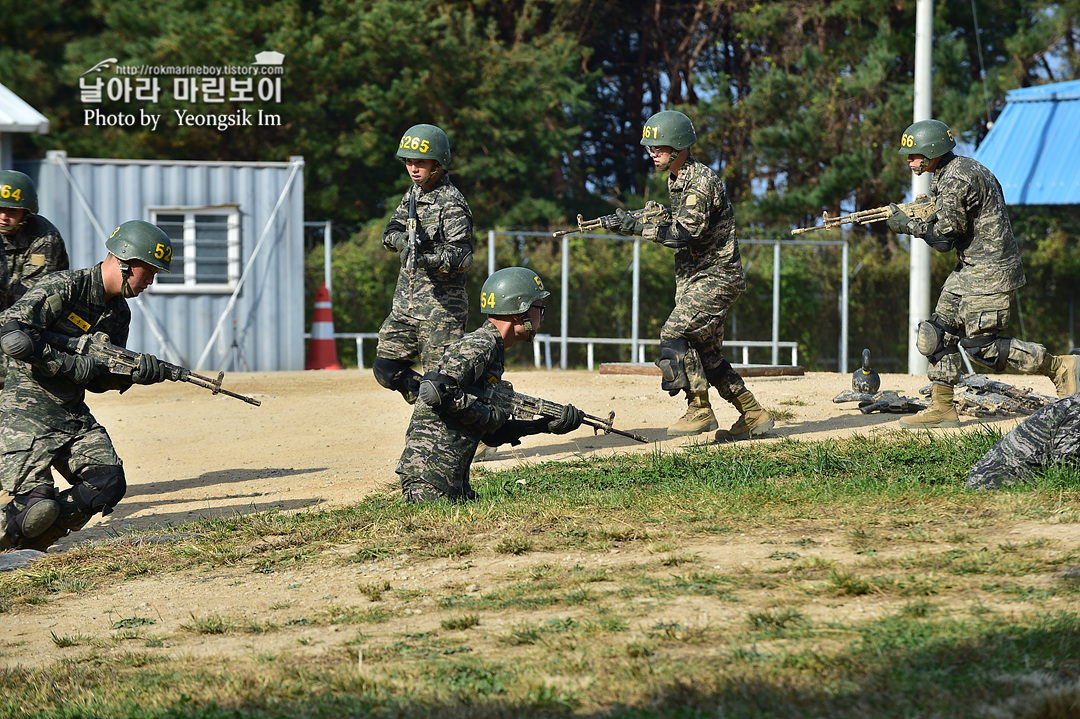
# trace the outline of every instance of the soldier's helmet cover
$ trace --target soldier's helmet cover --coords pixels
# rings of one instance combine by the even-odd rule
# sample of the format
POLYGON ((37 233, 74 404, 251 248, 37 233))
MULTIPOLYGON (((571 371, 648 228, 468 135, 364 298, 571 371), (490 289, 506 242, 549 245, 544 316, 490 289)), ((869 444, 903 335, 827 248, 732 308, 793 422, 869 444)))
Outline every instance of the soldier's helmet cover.
POLYGON ((678 151, 691 147, 696 141, 696 133, 691 119, 682 112, 669 110, 657 113, 650 117, 643 128, 640 144, 644 146, 669 146, 678 151))
POLYGON ((944 123, 937 120, 929 119, 915 122, 906 129, 902 135, 898 153, 904 155, 920 154, 931 160, 944 155, 955 147, 956 141, 949 127, 944 123))
POLYGON ((109 252, 121 260, 140 260, 164 272, 169 272, 173 251, 169 236, 158 226, 142 220, 132 220, 123 223, 115 229, 105 243, 109 252))
POLYGON ((450 144, 447 136, 441 128, 428 124, 418 124, 409 128, 400 140, 396 155, 401 158, 426 159, 434 159, 444 168, 450 164, 451 159, 450 144))
POLYGON ((488 277, 481 290, 480 307, 481 312, 490 315, 516 315, 526 313, 535 302, 551 295, 544 287, 542 281, 537 273, 525 267, 511 267, 499 270, 488 277))

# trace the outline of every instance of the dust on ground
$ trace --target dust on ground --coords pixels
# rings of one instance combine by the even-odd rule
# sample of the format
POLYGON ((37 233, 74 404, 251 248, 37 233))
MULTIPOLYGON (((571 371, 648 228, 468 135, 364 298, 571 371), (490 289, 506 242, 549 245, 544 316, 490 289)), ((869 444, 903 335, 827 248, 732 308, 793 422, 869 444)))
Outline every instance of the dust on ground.
MULTIPOLYGON (((129 491, 112 515, 95 518, 84 530, 58 543, 59 552, 79 543, 104 540, 124 531, 242 513, 355 503, 396 483, 394 471, 411 411, 398 394, 379 387, 367 370, 227 374, 225 388, 261 399, 261 408, 177 382, 88 397, 92 411, 108 430, 126 467, 129 491)), ((133 616, 155 617, 154 635, 169 637, 170 651, 221 656, 279 651, 316 652, 334 642, 335 626, 302 626, 307 641, 301 647, 290 630, 246 637, 212 637, 185 632, 181 625, 208 613, 286 625, 291 615, 310 615, 337 605, 364 604, 357 585, 377 580, 392 581, 395 588, 444 588, 451 585, 479 593, 510 565, 541 562, 589 567, 637 561, 631 556, 580 553, 547 557, 533 552, 526 559, 496 555, 412 564, 388 562, 342 566, 319 564, 264 576, 242 567, 141 577, 95 591, 60 595, 41 606, 20 606, 0 651, 0 666, 45 666, 79 648, 58 648, 51 636, 98 635, 107 639, 113 621, 133 616)), ((658 377, 601 374, 583 371, 510 371, 506 376, 520 392, 574 405, 597 417, 616 411, 615 426, 649 437, 647 445, 614 435, 595 436, 586 426, 568 435, 530 437, 512 451, 502 447, 484 468, 494 470, 566 458, 673 450, 704 438, 667 438, 665 428, 681 416, 686 404, 661 392, 658 377)), ((860 414, 855 403, 834 404, 831 398, 851 387, 849 374, 811 373, 801 377, 750 379, 747 384, 766 408, 791 413, 761 443, 787 437, 814 441, 892 429, 898 414, 860 414)), ((728 568, 763 561, 762 537, 752 533, 685 547, 711 566, 728 568)), ((884 374, 881 386, 914 398, 927 382, 924 377, 884 374)), ((1053 385, 1044 377, 1018 377, 1013 383, 1053 397, 1053 385)), ((735 422, 737 412, 713 394, 713 404, 721 427, 735 422)), ((416 609, 410 632, 438 626, 436 615, 416 609)), ((886 607, 861 600, 850 602, 850 612, 883 612, 886 607)), ((990 420, 1007 432, 1019 419, 990 420)), ((984 421, 965 417, 960 432, 984 421)), ((798 537, 808 528, 792 526, 783 531, 798 537)), ((509 616, 485 618, 485 622, 514 621, 509 616)), ((1048 527, 1030 528, 1044 535, 1048 527)))

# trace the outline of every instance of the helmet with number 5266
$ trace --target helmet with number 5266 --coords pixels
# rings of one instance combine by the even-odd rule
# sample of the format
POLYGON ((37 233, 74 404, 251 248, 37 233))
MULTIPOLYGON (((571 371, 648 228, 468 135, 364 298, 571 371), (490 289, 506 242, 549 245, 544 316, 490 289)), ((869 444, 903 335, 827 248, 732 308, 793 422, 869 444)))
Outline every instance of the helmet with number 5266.
POLYGON ((955 147, 956 143, 950 128, 944 123, 937 120, 929 119, 916 122, 909 126, 904 132, 901 138, 901 146, 898 153, 904 155, 920 154, 930 160, 944 155, 955 147))
POLYGON ((401 158, 426 159, 436 160, 441 166, 446 167, 450 164, 451 159, 450 146, 448 138, 444 131, 436 126, 428 124, 418 124, 409 128, 400 140, 396 155, 401 158))
POLYGON ((527 312, 532 304, 551 295, 544 288, 542 280, 537 273, 525 267, 512 267, 499 270, 488 277, 481 290, 480 301, 480 311, 490 315, 515 315, 527 312))
POLYGON ((170 238, 162 229, 151 223, 140 220, 132 220, 123 223, 115 229, 105 243, 108 251, 121 260, 140 260, 164 272, 169 272, 173 251, 170 238))

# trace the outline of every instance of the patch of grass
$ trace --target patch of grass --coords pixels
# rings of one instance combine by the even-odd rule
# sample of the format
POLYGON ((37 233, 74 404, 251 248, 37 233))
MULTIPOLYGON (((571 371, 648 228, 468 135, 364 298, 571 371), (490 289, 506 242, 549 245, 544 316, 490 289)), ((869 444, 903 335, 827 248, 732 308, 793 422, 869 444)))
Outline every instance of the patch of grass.
POLYGON ((760 631, 783 630, 792 628, 803 624, 805 620, 800 612, 796 609, 788 607, 789 608, 777 608, 758 611, 752 611, 747 614, 747 621, 752 628, 760 631))
POLYGON ((216 635, 229 633, 236 625, 236 620, 230 617, 212 614, 201 617, 197 617, 191 613, 191 621, 181 625, 182 628, 197 634, 216 635))
POLYGON ((467 614, 458 617, 442 620, 441 625, 443 629, 452 630, 464 630, 480 625, 480 617, 476 614, 467 614))
POLYGON ((387 580, 382 582, 362 583, 358 585, 359 592, 372 602, 377 602, 382 600, 382 595, 391 589, 391 585, 387 580))
POLYGON ((527 537, 521 536, 510 536, 504 538, 497 543, 494 548, 495 552, 500 554, 519 555, 523 554, 532 550, 534 545, 532 540, 527 537))
POLYGON ((49 632, 55 646, 62 648, 84 645, 88 645, 93 643, 93 638, 89 636, 81 634, 65 635, 58 635, 53 632, 49 632))

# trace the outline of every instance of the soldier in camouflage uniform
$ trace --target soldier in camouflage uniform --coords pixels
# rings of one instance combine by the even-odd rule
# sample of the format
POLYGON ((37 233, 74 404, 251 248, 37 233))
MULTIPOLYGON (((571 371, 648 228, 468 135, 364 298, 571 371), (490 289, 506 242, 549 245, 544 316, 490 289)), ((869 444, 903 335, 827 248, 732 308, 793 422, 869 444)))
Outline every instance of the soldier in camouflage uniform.
MULTIPOLYGON (((38 214, 38 199, 35 184, 26 174, 12 170, 0 170, 0 234, 2 234, 6 264, 0 271, 0 295, 0 310, 5 309, 18 299, 44 275, 68 268, 68 258, 63 239, 59 231, 50 221, 38 214)), ((6 361, 0 360, 0 387, 6 373, 6 361)))
POLYGON ((84 401, 85 391, 127 390, 133 383, 150 384, 166 380, 166 367, 153 355, 142 354, 138 367, 129 377, 110 374, 106 365, 87 355, 72 355, 47 344, 47 332, 73 337, 96 332, 107 333, 115 345, 125 346, 131 314, 126 299, 137 296, 152 283, 157 271, 168 271, 173 247, 162 229, 142 221, 128 221, 118 227, 105 244, 110 253, 104 261, 87 269, 62 271, 47 276, 0 316, 0 348, 11 359, 7 384, 0 395, 0 486, 14 498, 0 510, 0 548, 29 548, 43 551, 70 531, 83 527, 97 512, 107 516, 126 493, 126 480, 121 462, 105 429, 94 419, 84 401), (73 486, 60 493, 54 487, 53 468, 73 486))
POLYGON ((1080 395, 1071 395, 1046 405, 1038 410, 998 441, 972 468, 965 486, 970 489, 994 489, 1020 481, 1032 483, 1032 474, 1049 464, 1065 464, 1080 467, 1080 395))
POLYGON ((463 336, 468 314, 465 273, 473 263, 473 233, 471 212, 464 197, 451 181, 447 170, 451 157, 448 139, 440 128, 430 125, 416 125, 408 130, 401 140, 396 155, 401 157, 414 184, 404 196, 384 232, 383 245, 388 251, 399 253, 401 264, 390 314, 380 328, 373 374, 382 386, 400 392, 410 404, 414 403, 420 374, 410 368, 417 359, 425 370, 435 365, 451 342, 463 336), (415 246, 410 246, 410 224, 415 226, 415 246))
POLYGON ((1011 293, 1027 283, 1000 184, 988 169, 973 159, 954 155, 955 140, 949 127, 937 120, 923 120, 910 125, 902 135, 899 153, 907 156, 910 169, 917 174, 934 172, 930 190, 935 202, 935 216, 928 221, 911 219, 894 204, 887 225, 895 232, 919 237, 939 252, 957 251, 957 264, 943 286, 933 316, 918 326, 917 348, 930 361, 928 376, 932 383, 932 404, 926 410, 898 422, 902 427, 912 429, 960 426, 953 402, 954 387, 961 379, 961 346, 975 362, 1000 371, 1010 367, 1025 373, 1039 373, 1053 379, 1059 398, 1076 393, 1080 375, 1080 366, 1075 355, 1053 356, 1042 345, 1001 335, 1009 323, 1011 293))
POLYGON ((499 381, 503 375, 505 350, 517 343, 531 341, 540 327, 544 311, 543 300, 549 295, 537 273, 525 268, 515 267, 497 271, 488 278, 481 291, 480 309, 489 316, 481 327, 451 344, 442 357, 423 377, 418 389, 418 397, 407 432, 406 444, 396 469, 406 502, 415 503, 444 499, 463 501, 477 498, 469 483, 469 468, 480 440, 493 447, 506 442, 516 445, 522 436, 544 432, 563 434, 579 428, 585 415, 571 405, 566 405, 560 419, 509 419, 503 408, 469 394, 465 389, 499 381))
POLYGON ((620 233, 641 236, 675 250, 676 305, 661 330, 660 357, 656 363, 663 372, 662 387, 673 396, 684 391, 688 406, 686 414, 667 431, 670 436, 693 435, 717 429, 718 425, 707 394, 710 384, 739 411, 739 418, 731 428, 717 431, 716 441, 744 439, 761 434, 774 426, 771 416, 761 407, 722 353, 725 323, 728 310, 746 287, 735 230, 734 214, 722 181, 712 169, 695 159, 688 150, 697 140, 691 120, 679 111, 663 111, 652 116, 644 126, 641 144, 647 147, 657 172, 667 172, 671 205, 668 213, 657 221, 644 223, 622 209, 615 211, 622 223, 620 233))

